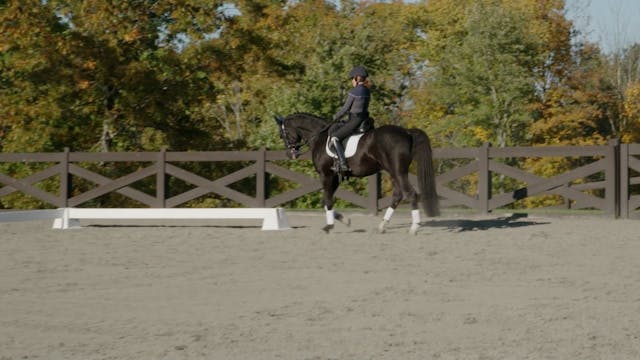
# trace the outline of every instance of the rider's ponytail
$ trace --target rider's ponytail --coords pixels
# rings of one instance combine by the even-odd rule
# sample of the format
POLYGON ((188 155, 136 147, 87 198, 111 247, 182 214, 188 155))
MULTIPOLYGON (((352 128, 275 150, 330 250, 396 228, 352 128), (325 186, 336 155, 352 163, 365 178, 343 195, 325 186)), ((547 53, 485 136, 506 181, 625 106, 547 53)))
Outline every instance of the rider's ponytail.
POLYGON ((370 80, 366 77, 364 77, 357 75, 359 76, 354 77, 354 81, 355 80, 357 84, 361 84, 366 87, 369 88, 370 88, 371 84, 370 80))

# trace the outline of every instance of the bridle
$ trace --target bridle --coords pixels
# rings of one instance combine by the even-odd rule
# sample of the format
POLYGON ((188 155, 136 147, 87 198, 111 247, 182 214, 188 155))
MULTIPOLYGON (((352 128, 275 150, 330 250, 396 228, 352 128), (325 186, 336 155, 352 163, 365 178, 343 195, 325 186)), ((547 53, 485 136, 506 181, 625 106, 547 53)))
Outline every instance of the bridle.
POLYGON ((300 141, 301 142, 293 143, 289 142, 288 132, 285 126, 285 121, 283 120, 280 124, 279 131, 280 129, 280 136, 283 140, 287 149, 293 158, 296 159, 310 150, 309 148, 305 151, 300 151, 300 147, 306 146, 310 144, 322 133, 329 128, 332 124, 330 123, 326 125, 318 131, 312 135, 309 139, 300 141))
POLYGON ((293 159, 295 159, 304 154, 305 152, 299 151, 302 146, 308 145, 308 141, 294 143, 290 143, 287 130, 283 121, 280 126, 280 136, 283 140, 288 151, 293 159))

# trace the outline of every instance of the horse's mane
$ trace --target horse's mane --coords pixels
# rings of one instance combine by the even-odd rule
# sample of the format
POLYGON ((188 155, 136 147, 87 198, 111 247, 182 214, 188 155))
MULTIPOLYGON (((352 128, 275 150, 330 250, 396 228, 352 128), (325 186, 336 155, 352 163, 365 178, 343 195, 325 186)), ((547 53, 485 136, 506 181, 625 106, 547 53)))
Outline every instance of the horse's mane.
POLYGON ((325 119, 320 117, 309 113, 303 112, 297 112, 287 116, 290 117, 294 117, 301 118, 312 121, 320 121, 324 123, 325 123, 329 122, 325 119))
POLYGON ((315 115, 303 112, 296 112, 286 117, 288 118, 295 119, 303 121, 310 124, 312 123, 317 126, 318 123, 322 125, 320 129, 316 131, 318 134, 323 132, 327 130, 331 127, 332 123, 322 118, 315 115))

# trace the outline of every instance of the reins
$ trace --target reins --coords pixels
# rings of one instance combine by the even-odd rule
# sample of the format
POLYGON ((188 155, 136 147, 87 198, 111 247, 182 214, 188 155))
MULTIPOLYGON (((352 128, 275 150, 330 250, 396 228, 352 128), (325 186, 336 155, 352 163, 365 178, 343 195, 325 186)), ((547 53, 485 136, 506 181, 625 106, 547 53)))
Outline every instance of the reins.
POLYGON ((295 152, 296 156, 300 156, 305 154, 311 150, 309 147, 306 151, 300 151, 299 149, 303 147, 307 146, 311 143, 324 132, 328 130, 334 123, 328 123, 306 140, 304 138, 300 143, 292 145, 288 143, 287 131, 283 121, 283 123, 281 127, 283 138, 285 142, 285 146, 293 153, 295 152))

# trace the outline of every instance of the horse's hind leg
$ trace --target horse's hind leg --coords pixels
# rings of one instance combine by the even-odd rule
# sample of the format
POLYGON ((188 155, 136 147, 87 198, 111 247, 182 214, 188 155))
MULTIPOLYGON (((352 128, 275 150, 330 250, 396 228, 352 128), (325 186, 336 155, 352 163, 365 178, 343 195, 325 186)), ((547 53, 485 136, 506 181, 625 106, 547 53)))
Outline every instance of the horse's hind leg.
POLYGON ((410 230, 411 234, 415 235, 420 225, 420 213, 418 207, 418 197, 413 187, 410 183, 407 176, 401 176, 399 180, 393 179, 392 180, 394 190, 392 203, 386 211, 384 215, 383 220, 379 225, 378 229, 380 233, 384 233, 386 226, 389 222, 395 210, 404 197, 410 201, 412 210, 411 212, 412 218, 412 222, 410 230))
POLYGON ((412 211, 411 209, 412 223, 409 232, 413 235, 417 234, 417 232, 420 226, 421 220, 420 215, 420 211, 418 207, 417 195, 415 191, 415 190, 412 189, 412 211))
POLYGON ((382 221, 378 227, 378 231, 383 234, 386 230, 386 227, 390 220, 395 210, 402 200, 403 198, 403 193, 396 180, 392 178, 393 192, 392 202, 390 206, 386 210, 382 221))
POLYGON ((413 235, 415 235, 419 229, 421 220, 420 217, 420 211, 418 207, 418 198, 417 194, 415 190, 409 181, 407 176, 403 176, 401 183, 402 183, 401 187, 404 194, 406 198, 410 200, 412 211, 411 209, 412 223, 409 232, 413 235))

